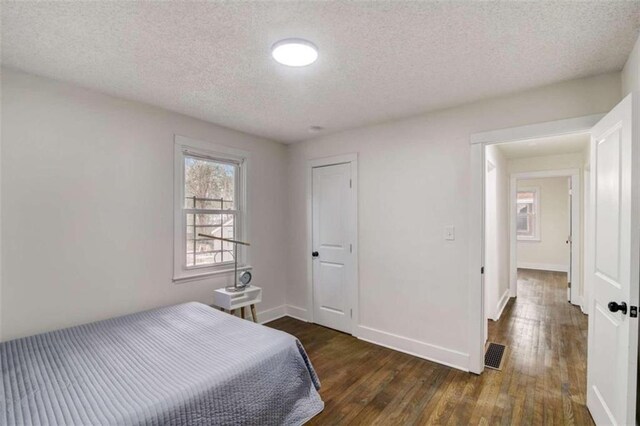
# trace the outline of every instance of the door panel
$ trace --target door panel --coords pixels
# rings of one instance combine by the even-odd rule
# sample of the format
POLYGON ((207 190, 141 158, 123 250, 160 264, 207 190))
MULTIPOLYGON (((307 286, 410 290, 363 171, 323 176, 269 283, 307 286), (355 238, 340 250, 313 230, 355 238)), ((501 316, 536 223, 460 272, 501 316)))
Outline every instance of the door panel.
POLYGON ((314 322, 332 328, 349 333, 351 332, 351 312, 350 289, 350 269, 354 267, 350 248, 352 207, 351 176, 351 163, 312 168, 312 243, 313 251, 318 253, 313 262, 313 296, 314 322))
POLYGON ((320 281, 323 285, 322 291, 317 291, 319 308, 331 311, 337 314, 344 314, 346 310, 345 305, 346 298, 345 285, 345 276, 344 265, 327 262, 320 260, 320 281))
POLYGON ((322 168, 322 170, 315 170, 315 188, 317 192, 318 235, 318 248, 334 250, 340 250, 344 249, 345 239, 345 218, 340 207, 345 204, 344 184, 349 175, 349 170, 341 166, 328 166, 338 168, 338 171, 331 168, 322 168))
POLYGON ((638 182, 638 129, 634 127, 634 109, 637 105, 636 94, 628 96, 595 126, 592 132, 591 149, 591 183, 590 212, 593 218, 589 225, 588 233, 592 243, 591 258, 592 271, 588 271, 592 285, 592 296, 588 310, 589 316, 587 394, 587 404, 597 424, 634 424, 635 412, 638 330, 638 319, 630 316, 631 306, 638 307, 638 276, 639 243, 640 239, 638 202, 640 198, 638 182), (610 302, 627 304, 627 313, 609 307, 610 302))
POLYGON ((596 273, 610 278, 611 282, 619 287, 617 283, 619 276, 619 246, 620 234, 619 229, 620 199, 620 160, 619 145, 620 129, 616 128, 608 135, 597 141, 596 146, 597 166, 595 175, 597 196, 596 203, 596 273))
POLYGON ((570 303, 572 302, 572 291, 574 291, 575 287, 573 279, 573 258, 574 254, 573 249, 573 193, 572 183, 573 177, 569 177, 567 180, 568 184, 568 213, 569 211, 568 220, 568 224, 569 234, 566 241, 569 247, 569 259, 567 279, 568 281, 567 296, 570 303))

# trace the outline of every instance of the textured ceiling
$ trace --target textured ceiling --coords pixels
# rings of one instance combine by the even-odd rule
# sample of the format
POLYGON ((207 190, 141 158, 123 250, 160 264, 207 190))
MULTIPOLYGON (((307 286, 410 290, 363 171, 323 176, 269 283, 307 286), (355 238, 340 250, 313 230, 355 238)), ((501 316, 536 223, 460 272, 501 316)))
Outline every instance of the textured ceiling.
POLYGON ((576 153, 583 153, 587 148, 590 140, 590 136, 587 132, 586 134, 573 134, 543 138, 532 140, 506 143, 497 145, 506 158, 511 159, 576 153))
POLYGON ((327 133, 419 113, 564 80, 621 70, 632 47, 640 24, 640 2, 379 2, 80 2, 2 2, 2 64, 15 68, 75 83, 118 96, 146 102, 240 130, 286 142, 302 140, 318 134, 309 132, 309 126, 322 126, 327 133), (319 61, 306 68, 287 68, 272 61, 269 47, 281 38, 305 37, 320 47, 319 61))

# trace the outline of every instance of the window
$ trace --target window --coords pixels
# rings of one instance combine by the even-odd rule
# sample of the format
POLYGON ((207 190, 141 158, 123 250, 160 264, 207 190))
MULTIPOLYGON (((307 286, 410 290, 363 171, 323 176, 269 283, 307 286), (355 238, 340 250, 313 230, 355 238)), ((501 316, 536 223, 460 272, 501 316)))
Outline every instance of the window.
POLYGON ((233 244, 205 237, 201 234, 231 239, 235 239, 237 209, 235 207, 236 177, 238 173, 238 164, 184 154, 184 183, 185 201, 183 211, 186 224, 186 267, 219 265, 234 261, 235 255, 233 244))
POLYGON ((240 152, 176 136, 175 229, 174 280, 187 279, 232 270, 237 256, 239 265, 245 266, 246 260, 243 246, 238 246, 237 251, 233 243, 207 238, 206 235, 239 240, 245 239, 245 208, 243 188, 246 159, 240 152))
POLYGON ((519 189, 517 193, 517 213, 516 222, 517 236, 518 240, 540 240, 539 231, 539 192, 538 188, 528 188, 526 189, 519 189))

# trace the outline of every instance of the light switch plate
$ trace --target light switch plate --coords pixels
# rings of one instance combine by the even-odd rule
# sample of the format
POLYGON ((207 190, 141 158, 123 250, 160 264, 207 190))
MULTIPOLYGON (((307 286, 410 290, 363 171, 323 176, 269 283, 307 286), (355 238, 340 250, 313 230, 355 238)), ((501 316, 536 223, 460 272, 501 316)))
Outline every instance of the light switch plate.
POLYGON ((446 226, 445 229, 445 240, 455 240, 455 227, 453 226, 446 226))

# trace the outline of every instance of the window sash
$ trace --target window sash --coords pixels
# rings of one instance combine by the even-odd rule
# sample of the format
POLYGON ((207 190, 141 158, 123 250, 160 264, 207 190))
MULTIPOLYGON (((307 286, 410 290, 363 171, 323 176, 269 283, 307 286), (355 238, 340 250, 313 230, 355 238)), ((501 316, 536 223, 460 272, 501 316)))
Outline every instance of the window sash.
POLYGON ((221 216, 232 216, 232 225, 226 225, 223 218, 219 224, 197 224, 195 216, 199 214, 210 214, 210 210, 184 209, 183 212, 184 236, 184 267, 188 270, 192 269, 216 267, 233 264, 236 256, 240 254, 236 252, 237 247, 235 245, 218 240, 209 239, 205 237, 198 237, 198 233, 204 230, 213 228, 220 230, 220 236, 225 237, 225 229, 233 228, 233 234, 230 238, 235 239, 238 232, 238 215, 237 211, 231 212, 227 210, 221 211, 215 211, 221 216), (205 254, 214 254, 214 262, 210 263, 202 263, 198 264, 196 257, 205 254), (204 241, 210 242, 214 246, 213 250, 205 251, 197 251, 198 242, 204 241), (194 215, 194 224, 188 224, 188 215, 194 215), (225 253, 230 253, 232 259, 224 262, 225 253), (220 254, 222 257, 222 261, 215 261, 215 254, 220 254), (215 248, 215 244, 219 244, 219 249, 215 248), (191 256, 191 264, 188 263, 191 256))
POLYGON ((198 229, 205 229, 218 228, 222 237, 224 237, 224 224, 222 219, 220 225, 197 225, 195 215, 224 215, 233 217, 233 238, 237 237, 239 226, 239 202, 238 198, 241 168, 241 162, 236 160, 228 160, 214 156, 197 153, 187 149, 183 151, 182 161, 183 165, 182 182, 182 188, 184 195, 183 200, 188 201, 194 197, 186 197, 186 176, 184 170, 185 165, 188 159, 192 159, 209 162, 215 164, 230 166, 234 168, 233 177, 233 200, 225 201, 233 204, 236 209, 224 209, 225 198, 195 198, 196 201, 216 203, 220 203, 220 209, 190 207, 182 206, 183 217, 184 263, 185 270, 205 268, 213 268, 233 264, 238 253, 236 253, 236 247, 232 245, 231 250, 225 249, 226 243, 218 240, 221 249, 206 251, 197 251, 198 241, 205 241, 206 237, 197 238, 198 229), (198 254, 213 254, 214 262, 197 264, 197 258, 198 254), (188 215, 194 215, 194 224, 188 225, 188 215), (230 251, 232 260, 224 261, 225 255, 230 251), (215 261, 215 254, 221 254, 222 261, 215 261), (193 226, 193 238, 189 239, 189 229, 193 226))
POLYGON ((194 200, 194 196, 187 196, 186 191, 186 171, 185 164, 189 158, 199 161, 209 162, 218 165, 233 167, 233 200, 225 200, 222 198, 207 198, 195 197, 195 201, 216 203, 217 202, 221 203, 221 209, 224 210, 224 203, 232 203, 236 210, 239 208, 239 198, 242 168, 242 162, 235 160, 226 160, 213 156, 201 154, 195 154, 187 150, 182 150, 182 180, 181 184, 183 197, 183 208, 193 208, 195 209, 203 207, 189 206, 187 200, 194 200))
POLYGON ((525 219, 526 229, 517 229, 518 236, 528 236, 533 237, 534 229, 535 217, 535 213, 527 213, 523 214, 518 214, 517 219, 525 219))
POLYGON ((539 238, 538 220, 539 208, 539 193, 537 188, 527 189, 519 190, 517 195, 526 194, 530 196, 518 199, 516 198, 516 207, 517 211, 516 218, 516 235, 519 240, 538 240, 539 238), (525 229, 520 228, 519 225, 523 223, 524 218, 525 229))

